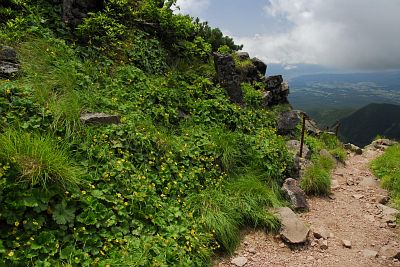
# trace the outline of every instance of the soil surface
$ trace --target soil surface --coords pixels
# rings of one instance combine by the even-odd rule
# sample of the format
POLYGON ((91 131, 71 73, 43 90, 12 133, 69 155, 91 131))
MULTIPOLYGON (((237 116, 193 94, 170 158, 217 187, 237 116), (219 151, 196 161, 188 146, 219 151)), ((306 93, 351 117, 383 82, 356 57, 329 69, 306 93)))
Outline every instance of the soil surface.
POLYGON ((384 220, 377 206, 379 199, 388 194, 386 190, 380 188, 379 183, 368 168, 368 163, 373 159, 382 154, 382 150, 367 147, 362 155, 350 154, 345 165, 338 166, 332 173, 332 196, 325 198, 312 198, 308 199, 310 211, 297 215, 312 229, 322 228, 328 234, 327 247, 323 250, 311 231, 308 244, 297 247, 290 247, 281 241, 280 237, 260 230, 244 230, 240 247, 232 257, 217 259, 213 266, 218 267, 236 266, 255 267, 271 266, 276 267, 285 266, 321 266, 332 267, 361 266, 365 267, 374 266, 400 266, 399 262, 395 259, 384 256, 379 250, 385 246, 393 247, 400 252, 397 228, 391 228, 384 220), (343 240, 351 241, 351 248, 344 247, 343 240), (242 261, 239 265, 233 263, 238 259, 242 261))

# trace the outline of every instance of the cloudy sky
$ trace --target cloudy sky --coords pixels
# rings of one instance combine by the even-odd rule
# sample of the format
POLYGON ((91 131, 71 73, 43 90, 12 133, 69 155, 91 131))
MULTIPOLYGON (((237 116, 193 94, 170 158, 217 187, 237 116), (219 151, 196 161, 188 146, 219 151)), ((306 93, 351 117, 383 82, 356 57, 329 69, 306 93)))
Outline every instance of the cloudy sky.
POLYGON ((400 0, 178 0, 181 12, 210 22, 211 26, 220 28, 224 33, 234 37, 236 43, 243 44, 244 50, 249 52, 251 56, 256 56, 268 63, 278 63, 290 68, 302 64, 314 64, 346 70, 373 70, 400 69, 400 0))

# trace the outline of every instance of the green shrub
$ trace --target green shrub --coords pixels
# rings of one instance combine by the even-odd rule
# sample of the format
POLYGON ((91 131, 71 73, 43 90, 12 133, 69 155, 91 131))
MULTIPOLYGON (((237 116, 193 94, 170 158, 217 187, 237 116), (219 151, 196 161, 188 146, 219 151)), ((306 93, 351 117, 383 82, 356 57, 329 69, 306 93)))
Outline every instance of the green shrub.
POLYGON ((0 160, 9 164, 16 169, 18 174, 15 178, 15 182, 27 182, 33 186, 38 185, 46 187, 50 184, 57 184, 65 187, 79 184, 81 180, 80 176, 81 174, 79 170, 69 157, 64 149, 57 146, 53 140, 48 136, 44 137, 36 134, 31 134, 9 129, 0 134, 0 160))
POLYGON ((244 102, 245 102, 247 106, 255 108, 261 108, 263 103, 263 95, 262 91, 258 90, 255 89, 252 85, 244 83, 244 84, 241 85, 241 87, 243 91, 244 102))
POLYGON ((376 176, 380 178, 383 187, 389 190, 396 205, 400 208, 400 165, 399 161, 400 157, 400 145, 394 145, 396 146, 389 147, 382 156, 379 157, 370 163, 370 166, 376 176))

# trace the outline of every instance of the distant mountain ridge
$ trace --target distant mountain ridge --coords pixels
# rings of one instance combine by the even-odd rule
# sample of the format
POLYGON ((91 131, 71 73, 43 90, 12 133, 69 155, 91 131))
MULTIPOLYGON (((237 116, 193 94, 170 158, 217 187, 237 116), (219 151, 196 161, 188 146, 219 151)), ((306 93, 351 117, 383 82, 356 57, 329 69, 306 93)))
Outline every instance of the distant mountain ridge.
POLYGON ((341 124, 339 131, 340 136, 344 142, 350 142, 362 147, 368 144, 378 135, 394 139, 400 139, 400 105, 372 103, 358 110, 347 117, 340 120, 341 124))

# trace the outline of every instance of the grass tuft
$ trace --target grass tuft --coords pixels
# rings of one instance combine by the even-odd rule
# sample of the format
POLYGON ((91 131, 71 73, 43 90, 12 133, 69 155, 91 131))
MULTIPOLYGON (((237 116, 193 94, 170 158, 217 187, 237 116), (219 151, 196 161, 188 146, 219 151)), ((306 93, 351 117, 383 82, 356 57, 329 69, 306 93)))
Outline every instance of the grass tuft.
POLYGON ((200 194, 192 197, 189 202, 193 210, 200 215, 202 220, 208 229, 215 234, 216 239, 223 248, 230 254, 234 252, 240 241, 240 228, 246 224, 255 227, 264 227, 270 230, 277 230, 279 226, 279 220, 265 208, 280 206, 282 202, 280 200, 278 191, 273 188, 268 187, 264 182, 257 177, 242 176, 228 183, 224 190, 214 189, 210 189, 206 190, 200 194))
POLYGON ((394 201, 397 207, 400 207, 400 165, 399 161, 400 157, 400 145, 397 145, 390 147, 386 150, 384 154, 371 162, 370 166, 376 176, 380 178, 383 187, 391 191, 393 201, 394 201))
POLYGON ((72 163, 65 150, 61 148, 48 136, 43 136, 9 129, 0 135, 0 161, 9 162, 15 166, 19 174, 15 180, 19 182, 29 182, 32 186, 39 185, 45 188, 50 184, 57 184, 64 187, 80 184, 80 170, 72 163))
POLYGON ((328 156, 322 156, 320 155, 312 159, 312 165, 307 167, 302 178, 301 179, 300 184, 301 188, 305 191, 306 194, 311 195, 327 195, 330 193, 331 181, 330 171, 334 168, 335 164, 334 160, 328 156))

